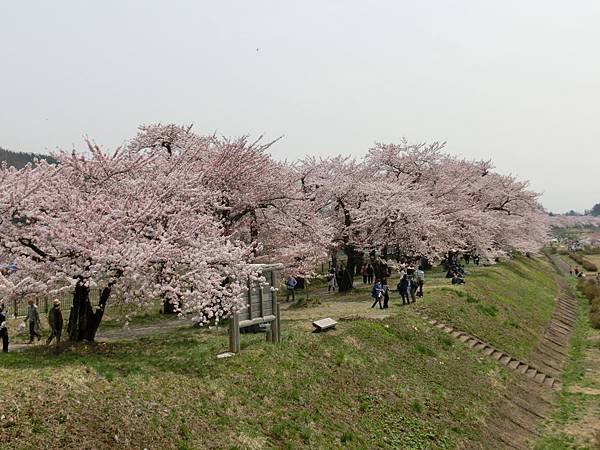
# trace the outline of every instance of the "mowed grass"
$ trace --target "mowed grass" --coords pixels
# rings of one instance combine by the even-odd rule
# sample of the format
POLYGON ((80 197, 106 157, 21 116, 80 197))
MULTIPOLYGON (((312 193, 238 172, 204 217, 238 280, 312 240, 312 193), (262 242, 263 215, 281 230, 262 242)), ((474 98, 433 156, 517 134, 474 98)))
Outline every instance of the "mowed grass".
POLYGON ((362 320, 342 322, 334 332, 312 335, 288 325, 280 345, 265 343, 263 335, 242 335, 242 353, 229 359, 217 359, 215 355, 227 347, 225 332, 185 330, 170 336, 160 336, 128 342, 75 347, 57 355, 43 347, 2 356, 3 404, 0 426, 0 447, 5 448, 281 448, 455 448, 464 437, 481 438, 481 425, 490 405, 510 374, 412 316, 375 321, 362 320))
POLYGON ((554 309, 557 292, 556 284, 552 276, 552 270, 544 259, 536 258, 528 258, 520 256, 512 260, 490 267, 466 266, 470 273, 465 279, 466 285, 455 286, 449 285, 426 292, 425 299, 417 307, 431 317, 446 322, 483 339, 514 356, 526 359, 543 333, 554 309))

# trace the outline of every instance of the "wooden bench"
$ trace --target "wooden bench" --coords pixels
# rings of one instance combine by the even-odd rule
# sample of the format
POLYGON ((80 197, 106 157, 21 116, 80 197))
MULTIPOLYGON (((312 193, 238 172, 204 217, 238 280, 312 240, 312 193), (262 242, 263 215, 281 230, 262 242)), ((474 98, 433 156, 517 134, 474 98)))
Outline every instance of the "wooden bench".
POLYGON ((323 318, 312 323, 315 328, 314 332, 322 332, 330 329, 334 329, 338 322, 330 318, 323 318))

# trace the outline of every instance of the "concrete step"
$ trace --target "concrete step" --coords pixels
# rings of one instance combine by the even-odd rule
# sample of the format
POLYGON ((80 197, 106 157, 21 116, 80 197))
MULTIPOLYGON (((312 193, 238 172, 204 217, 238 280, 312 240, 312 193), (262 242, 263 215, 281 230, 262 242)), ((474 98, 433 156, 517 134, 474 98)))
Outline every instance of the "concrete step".
POLYGON ((507 367, 513 370, 516 370, 519 365, 521 364, 518 360, 512 359, 511 360, 507 365, 507 367))
POLYGON ((500 363, 506 366, 510 362, 512 358, 510 356, 506 355, 504 355, 498 360, 499 362, 500 363))
POLYGON ((534 380, 541 384, 543 384, 545 380, 547 377, 546 375, 540 372, 538 372, 534 378, 534 380))
POLYGON ((529 368, 525 373, 526 376, 533 379, 537 374, 539 372, 535 369, 531 368, 529 368))
POLYGON ((490 356, 495 350, 493 347, 487 346, 486 346, 483 351, 483 352, 486 356, 490 356))

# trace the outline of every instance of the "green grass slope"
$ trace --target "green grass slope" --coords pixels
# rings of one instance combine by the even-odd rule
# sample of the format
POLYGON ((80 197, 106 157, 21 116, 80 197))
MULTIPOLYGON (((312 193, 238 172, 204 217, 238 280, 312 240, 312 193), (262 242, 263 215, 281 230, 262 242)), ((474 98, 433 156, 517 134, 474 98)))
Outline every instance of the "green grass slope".
MULTIPOLYGON (((242 353, 229 359, 217 359, 215 355, 228 347, 225 331, 189 329, 134 341, 74 347, 59 354, 42 347, 0 356, 0 378, 2 382, 2 410, 0 416, 0 448, 231 448, 248 449, 257 448, 458 448, 463 440, 485 442, 482 427, 495 398, 502 392, 513 374, 422 321, 414 308, 393 306, 397 313, 383 320, 354 320, 340 322, 336 331, 312 335, 302 321, 283 321, 283 343, 274 345, 264 342, 264 335, 242 335, 242 353)), ((441 287, 428 291, 424 306, 431 315, 440 316, 516 354, 526 354, 540 336, 552 308, 554 290, 544 262, 524 258, 492 268, 478 268, 462 288, 441 287)))
POLYGON ((244 348, 239 356, 219 361, 214 356, 226 346, 226 336, 189 330, 170 337, 158 337, 135 342, 79 348, 57 355, 46 353, 43 349, 6 355, 2 358, 3 401, 0 444, 9 448, 111 447, 132 448, 293 448, 308 446, 315 448, 453 448, 465 437, 476 437, 488 406, 508 375, 493 364, 416 319, 395 317, 382 322, 356 321, 344 323, 339 331, 319 336, 288 328, 281 345, 274 346, 263 341, 263 336, 243 336, 244 348))
POLYGON ((516 357, 527 359, 545 329, 554 308, 557 288, 552 275, 552 270, 544 259, 519 257, 510 261, 491 267, 483 267, 467 266, 471 273, 466 279, 466 285, 454 286, 450 285, 433 290, 418 307, 430 317, 450 323, 458 328, 476 335, 516 357))

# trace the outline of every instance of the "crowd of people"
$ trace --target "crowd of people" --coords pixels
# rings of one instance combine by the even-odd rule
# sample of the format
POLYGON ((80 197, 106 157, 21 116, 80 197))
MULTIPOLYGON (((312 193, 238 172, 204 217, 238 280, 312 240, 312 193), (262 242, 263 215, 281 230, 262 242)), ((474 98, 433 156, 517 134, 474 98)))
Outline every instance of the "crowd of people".
POLYGON ((342 263, 339 267, 331 267, 326 277, 328 286, 328 292, 346 292, 352 289, 353 282, 352 279, 352 275, 348 269, 342 263))
MULTIPOLYGON (((425 280, 425 269, 431 267, 427 260, 415 259, 397 259, 396 261, 390 260, 382 260, 374 262, 364 262, 357 272, 361 277, 364 285, 371 285, 372 308, 378 306, 381 310, 389 307, 390 293, 394 291, 398 293, 403 305, 414 303, 419 297, 423 297, 423 288, 425 280), (388 286, 388 279, 396 269, 399 276, 399 281, 393 290, 388 286)), ((478 266, 481 258, 477 255, 455 253, 442 262, 446 269, 446 276, 453 285, 465 284, 465 277, 468 273, 464 266, 472 263, 478 266)), ((344 292, 341 284, 351 284, 351 275, 342 263, 339 267, 332 267, 326 275, 327 285, 327 293, 344 292)))
MULTIPOLYGON (((48 313, 48 323, 50 330, 50 334, 46 341, 49 346, 54 339, 58 346, 60 342, 64 323, 59 300, 54 300, 53 304, 48 313)), ((39 341, 42 337, 40 333, 41 327, 41 321, 37 306, 31 298, 28 302, 27 312, 22 325, 28 326, 29 338, 28 344, 32 344, 35 340, 39 341)), ((7 309, 4 303, 0 301, 0 340, 2 344, 2 352, 7 353, 9 348, 8 319, 7 309)))
MULTIPOLYGON (((425 277, 425 273, 422 266, 416 266, 411 263, 406 263, 402 262, 398 264, 398 273, 400 280, 396 286, 396 290, 400 296, 403 305, 414 303, 418 297, 423 297, 423 289, 425 277)), ((390 291, 386 277, 376 278, 371 291, 371 295, 374 300, 371 306, 372 308, 379 305, 380 309, 384 309, 388 308, 389 296, 390 291)), ((388 275, 391 273, 388 270, 388 275)))
MULTIPOLYGON (((573 267, 570 267, 569 270, 570 275, 579 278, 586 278, 586 273, 577 266, 573 267)), ((600 273, 596 273, 595 281, 598 287, 600 287, 600 273)))

